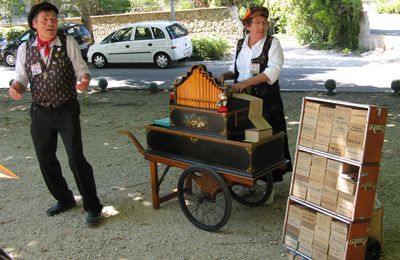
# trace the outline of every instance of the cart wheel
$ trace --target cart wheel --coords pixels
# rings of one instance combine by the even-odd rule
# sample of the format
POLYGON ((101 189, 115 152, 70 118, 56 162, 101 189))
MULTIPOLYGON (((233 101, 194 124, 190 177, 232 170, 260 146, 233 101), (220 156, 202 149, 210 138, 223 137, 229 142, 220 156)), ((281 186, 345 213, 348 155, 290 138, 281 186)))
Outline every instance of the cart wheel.
POLYGON ((230 187, 231 194, 233 198, 241 204, 246 206, 253 207, 261 206, 263 204, 267 201, 271 194, 273 189, 273 178, 271 173, 268 174, 257 180, 256 184, 252 186, 247 186, 239 184, 235 184, 230 187))
POLYGON ((372 237, 368 237, 367 247, 366 251, 365 260, 378 260, 380 259, 381 249, 381 243, 376 239, 372 237))
POLYGON ((178 182, 178 198, 179 204, 183 212, 190 222, 200 229, 208 231, 215 231, 223 227, 227 222, 230 216, 232 205, 230 194, 226 184, 222 177, 213 170, 211 169, 199 166, 194 166, 186 169, 181 175, 178 182))

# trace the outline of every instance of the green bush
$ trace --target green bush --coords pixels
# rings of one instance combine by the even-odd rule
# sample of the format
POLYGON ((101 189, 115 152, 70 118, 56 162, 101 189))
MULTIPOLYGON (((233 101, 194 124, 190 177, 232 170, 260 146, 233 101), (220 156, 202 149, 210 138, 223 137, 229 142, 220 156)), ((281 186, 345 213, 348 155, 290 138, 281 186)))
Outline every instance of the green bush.
POLYGON ((165 6, 168 10, 168 6, 161 0, 149 0, 145 1, 141 0, 130 0, 131 7, 131 11, 135 12, 148 11, 157 11, 162 10, 165 6))
POLYGON ((287 2, 288 1, 270 1, 269 7, 270 15, 271 27, 270 29, 272 34, 278 33, 286 33, 286 29, 287 25, 288 15, 290 12, 289 6, 287 2))
POLYGON ((389 14, 400 14, 400 0, 378 0, 376 8, 378 13, 389 14))
POLYGON ((26 28, 20 26, 16 26, 9 29, 5 30, 4 35, 7 41, 12 41, 14 40, 24 32, 26 31, 26 28))
POLYGON ((187 9, 192 9, 196 7, 194 2, 190 0, 182 0, 178 1, 175 2, 177 2, 175 6, 177 7, 174 7, 178 10, 187 9))
POLYGON ((264 6, 264 4, 268 1, 266 0, 223 0, 210 0, 209 2, 209 6, 212 7, 229 6, 236 5, 240 8, 247 8, 253 6, 259 5, 260 6, 264 6))
MULTIPOLYGON (((169 11, 171 8, 171 1, 169 0, 145 0, 147 1, 139 0, 129 0, 130 2, 131 7, 131 11, 135 12, 148 11, 169 11)), ((195 8, 196 6, 195 1, 191 0, 175 0, 174 3, 175 10, 190 9, 195 8)), ((107 1, 111 1, 113 0, 109 0, 107 1)), ((207 3, 202 3, 205 4, 207 3)))
POLYGON ((361 0, 339 0, 335 1, 323 0, 290 0, 290 8, 293 16, 290 17, 290 22, 291 28, 294 32, 299 40, 304 43, 314 43, 314 45, 333 46, 336 48, 343 48, 356 49, 358 45, 359 24, 360 12, 362 8, 361 0))
POLYGON ((225 40, 221 39, 212 38, 206 37, 195 37, 192 39, 193 47, 193 52, 190 60, 220 60, 224 58, 228 53, 229 48, 229 44, 225 40))
POLYGON ((117 1, 109 0, 103 0, 98 2, 97 6, 98 10, 95 10, 96 14, 112 14, 129 12, 131 9, 131 4, 129 0, 121 0, 117 1))

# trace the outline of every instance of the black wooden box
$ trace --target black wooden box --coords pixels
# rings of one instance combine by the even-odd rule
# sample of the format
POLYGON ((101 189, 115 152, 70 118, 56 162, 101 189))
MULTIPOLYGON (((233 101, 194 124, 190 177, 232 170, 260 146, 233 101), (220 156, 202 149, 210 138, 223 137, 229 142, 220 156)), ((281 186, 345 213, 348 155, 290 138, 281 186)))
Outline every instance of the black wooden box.
POLYGON ((221 138, 239 140, 244 139, 244 131, 249 128, 253 128, 254 126, 248 117, 249 109, 249 101, 232 97, 230 97, 228 101, 228 113, 220 113, 216 110, 177 105, 170 105, 170 122, 172 127, 175 127, 189 129, 215 135, 221 138))
POLYGON ((172 158, 189 161, 194 164, 197 163, 209 165, 218 168, 226 169, 239 175, 247 177, 256 177, 264 173, 266 169, 274 166, 285 161, 283 148, 284 146, 284 133, 279 133, 269 138, 257 143, 250 143, 223 139, 210 135, 200 134, 194 131, 163 127, 152 125, 146 126, 147 132, 147 151, 150 153, 158 154, 172 158))

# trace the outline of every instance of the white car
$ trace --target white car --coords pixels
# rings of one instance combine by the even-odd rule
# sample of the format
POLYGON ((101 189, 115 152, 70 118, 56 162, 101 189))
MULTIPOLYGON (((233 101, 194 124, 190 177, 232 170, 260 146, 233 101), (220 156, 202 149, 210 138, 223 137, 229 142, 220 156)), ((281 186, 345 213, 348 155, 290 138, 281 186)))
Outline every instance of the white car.
POLYGON ((99 43, 94 44, 89 48, 88 55, 88 61, 94 64, 95 67, 102 68, 106 66, 110 63, 155 63, 158 68, 166 68, 170 65, 171 61, 183 60, 192 54, 192 44, 191 39, 186 28, 177 22, 165 21, 148 21, 146 22, 140 22, 131 24, 110 34, 99 43))

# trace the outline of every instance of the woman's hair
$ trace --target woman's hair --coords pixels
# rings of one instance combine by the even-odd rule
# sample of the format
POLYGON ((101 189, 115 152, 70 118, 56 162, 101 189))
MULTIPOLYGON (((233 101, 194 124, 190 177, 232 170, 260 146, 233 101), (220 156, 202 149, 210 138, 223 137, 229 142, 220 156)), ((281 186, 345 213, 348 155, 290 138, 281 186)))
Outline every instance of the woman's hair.
POLYGON ((252 23, 252 19, 257 16, 262 16, 266 18, 267 20, 269 17, 269 12, 267 8, 260 6, 254 6, 247 10, 243 17, 241 18, 243 25, 248 25, 252 23))

